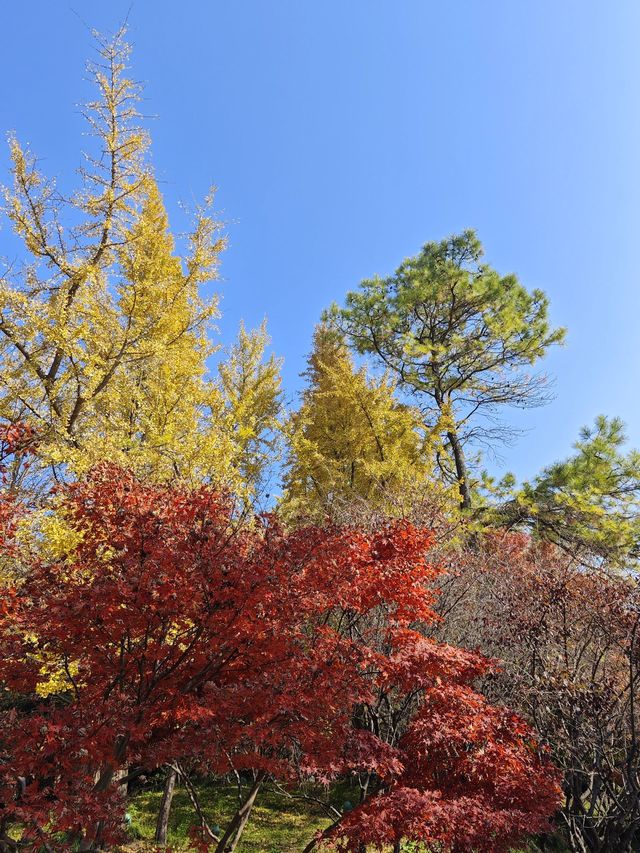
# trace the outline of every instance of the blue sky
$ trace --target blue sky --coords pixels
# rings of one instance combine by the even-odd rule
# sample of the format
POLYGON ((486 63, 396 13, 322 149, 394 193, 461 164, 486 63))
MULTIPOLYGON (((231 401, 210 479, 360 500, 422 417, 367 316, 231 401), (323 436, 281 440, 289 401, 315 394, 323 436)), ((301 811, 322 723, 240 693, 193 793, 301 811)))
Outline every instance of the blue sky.
MULTIPOLYGON (((638 399, 640 293, 637 250, 640 215, 640 4, 633 0, 606 3, 589 0, 259 0, 136 0, 129 14, 134 76, 146 83, 145 111, 152 115, 153 159, 173 220, 180 226, 179 202, 194 203, 213 184, 231 243, 222 265, 222 338, 230 341, 241 317, 251 326, 267 315, 274 350, 285 357, 284 384, 293 397, 319 312, 367 276, 392 272, 403 258, 416 253, 424 242, 470 227, 478 228, 489 262, 502 272, 515 271, 527 287, 541 287, 550 295, 553 321, 569 328, 567 345, 547 358, 545 368, 557 377, 555 402, 543 409, 510 416, 530 431, 503 453, 504 466, 525 477, 567 453, 581 426, 600 413, 621 415, 633 444, 640 445, 640 403, 638 399)), ((128 13, 129 0, 32 1, 2 4, 3 51, 0 55, 0 129, 14 130, 40 154, 45 171, 68 178, 79 162, 83 128, 76 104, 89 94, 82 69, 93 48, 87 26, 113 31, 128 13)))

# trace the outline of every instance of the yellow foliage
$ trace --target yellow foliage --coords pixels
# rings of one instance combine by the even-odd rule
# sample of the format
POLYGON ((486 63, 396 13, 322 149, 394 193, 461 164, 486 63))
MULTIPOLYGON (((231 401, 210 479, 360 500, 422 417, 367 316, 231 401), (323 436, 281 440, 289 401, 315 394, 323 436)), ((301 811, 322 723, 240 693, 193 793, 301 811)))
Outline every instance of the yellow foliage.
POLYGON ((37 682, 36 693, 42 697, 62 693, 71 689, 73 685, 73 679, 77 676, 79 667, 76 661, 70 661, 67 667, 56 657, 48 655, 45 651, 36 655, 36 660, 40 662, 39 675, 43 678, 37 682))
POLYGON ((273 356, 265 360, 265 350, 269 340, 264 321, 259 328, 248 333, 241 323, 237 341, 231 349, 226 360, 219 365, 219 384, 224 403, 222 433, 231 436, 233 464, 240 480, 250 496, 254 495, 263 484, 269 469, 277 459, 281 425, 282 394, 280 373, 281 361, 273 356))
POLYGON ((39 535, 38 544, 41 556, 45 559, 55 561, 70 558, 82 541, 85 532, 73 527, 59 510, 54 512, 49 511, 40 514, 37 526, 39 535))
POLYGON ((395 386, 386 375, 379 378, 370 377, 364 368, 357 369, 343 340, 335 329, 322 325, 316 329, 313 349, 306 374, 309 384, 304 393, 301 407, 290 419, 287 429, 289 451, 281 509, 287 518, 322 519, 340 512, 341 508, 362 502, 370 509, 393 515, 403 515, 411 512, 412 505, 425 490, 437 488, 432 478, 434 445, 431 433, 425 426, 417 410, 398 401, 395 396, 395 386))
POLYGON ((217 316, 217 297, 202 298, 201 291, 216 279, 219 256, 226 242, 209 210, 212 196, 198 213, 180 252, 171 234, 163 201, 146 158, 149 139, 140 128, 136 104, 140 93, 125 73, 128 48, 121 32, 112 42, 100 43, 101 65, 91 69, 99 93, 85 112, 105 158, 88 158, 81 191, 69 198, 56 194, 54 182, 40 174, 34 156, 12 139, 13 188, 6 191, 6 207, 13 230, 23 241, 27 260, 0 278, 0 419, 29 422, 38 433, 39 478, 80 476, 98 461, 108 459, 162 481, 177 478, 193 482, 210 481, 251 495, 260 479, 279 408, 279 363, 273 359, 261 364, 267 339, 264 327, 251 334, 241 330, 239 341, 217 376, 209 376, 206 362, 216 348, 210 342, 211 323, 217 316))

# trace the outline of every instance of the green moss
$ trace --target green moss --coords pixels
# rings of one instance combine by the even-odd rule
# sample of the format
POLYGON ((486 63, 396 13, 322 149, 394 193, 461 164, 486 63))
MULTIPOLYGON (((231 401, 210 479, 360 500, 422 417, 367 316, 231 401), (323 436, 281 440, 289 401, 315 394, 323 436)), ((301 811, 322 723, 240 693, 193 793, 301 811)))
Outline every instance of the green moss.
MULTIPOLYGON (((315 834, 329 825, 331 820, 320 806, 300 799, 293 799, 267 785, 260 793, 236 853, 300 853, 315 834)), ((141 853, 158 850, 153 841, 156 819, 162 794, 161 790, 152 788, 139 793, 129 802, 127 811, 131 817, 130 832, 132 842, 121 849, 129 853, 141 853)), ((218 825, 224 827, 233 815, 238 805, 237 788, 230 786, 199 784, 198 791, 200 802, 210 826, 218 825)), ((186 851, 190 849, 188 834, 189 827, 197 823, 197 818, 185 789, 178 787, 174 796, 169 823, 168 846, 175 851, 186 851)), ((357 792, 343 785, 332 790, 330 799, 333 806, 339 807, 346 800, 357 802, 357 792)), ((426 853, 425 848, 408 843, 402 846, 403 853, 426 853)), ((538 853, 539 848, 533 845, 512 853, 538 853)))
MULTIPOLYGON (((266 788, 260 794, 238 848, 238 853, 299 853, 316 832, 325 828, 331 821, 319 806, 304 801, 291 799, 276 791, 266 788)), ((161 790, 149 790, 136 795, 129 804, 128 811, 131 816, 130 834, 139 842, 127 846, 126 850, 144 850, 150 847, 154 836, 156 819, 161 799, 161 790)), ((203 810, 210 825, 226 826, 237 807, 237 789, 233 787, 209 786, 198 786, 199 797, 203 810)), ((187 793, 179 787, 174 797, 169 824, 168 845, 177 850, 188 850, 188 828, 198 822, 187 793)))

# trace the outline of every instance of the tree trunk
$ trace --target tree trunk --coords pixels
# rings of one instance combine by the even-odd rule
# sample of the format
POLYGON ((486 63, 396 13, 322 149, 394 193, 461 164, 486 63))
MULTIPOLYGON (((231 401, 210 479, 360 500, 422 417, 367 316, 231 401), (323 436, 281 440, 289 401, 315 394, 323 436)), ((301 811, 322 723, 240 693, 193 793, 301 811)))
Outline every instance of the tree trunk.
POLYGON ((471 495, 464 451, 456 432, 452 430, 447 432, 447 438, 453 454, 460 495, 460 505, 461 509, 471 509, 471 495))
POLYGON ((325 836, 338 826, 344 815, 340 815, 334 823, 324 831, 320 837, 316 836, 307 844, 302 853, 311 853, 311 852, 325 836))
POLYGON ((157 820, 155 834, 155 841, 160 844, 166 845, 167 841, 169 817, 177 779, 177 770, 173 767, 169 767, 167 773, 157 820))
POLYGON ((215 853, 233 853, 245 828, 259 791, 266 775, 264 772, 260 772, 256 778, 247 798, 242 805, 237 811, 216 848, 215 853))
MULTIPOLYGON (((117 737, 114 749, 114 762, 106 765, 101 769, 94 785, 94 791, 99 792, 103 792, 107 790, 112 783, 116 772, 120 770, 120 767, 126 754, 129 739, 129 735, 122 735, 117 737)), ((103 822, 99 821, 95 824, 93 836, 87 831, 81 841, 78 849, 84 853, 100 847, 101 838, 103 829, 103 822)))
POLYGON ((259 785, 251 796, 249 801, 243 807, 242 814, 238 823, 238 826, 233 837, 233 839, 228 849, 229 853, 234 853, 247 824, 258 793, 259 785))

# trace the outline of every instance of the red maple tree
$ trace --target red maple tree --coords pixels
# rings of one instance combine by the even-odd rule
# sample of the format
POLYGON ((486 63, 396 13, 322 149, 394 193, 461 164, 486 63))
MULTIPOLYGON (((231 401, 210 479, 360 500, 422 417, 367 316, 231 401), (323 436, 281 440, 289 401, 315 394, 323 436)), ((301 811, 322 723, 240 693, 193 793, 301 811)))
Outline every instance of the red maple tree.
MULTIPOLYGON (((485 702, 469 685, 492 664, 480 655, 430 641, 417 627, 433 620, 433 582, 439 571, 429 564, 430 533, 401 522, 371 533, 350 529, 309 528, 288 534, 272 515, 239 524, 231 500, 211 489, 150 485, 111 465, 101 465, 86 480, 63 489, 61 512, 82 537, 69 556, 55 560, 34 560, 22 584, 1 592, 0 675, 4 693, 0 727, 0 843, 11 848, 10 828, 20 828, 23 849, 95 849, 121 838, 125 803, 122 780, 133 766, 151 771, 167 763, 188 762, 215 776, 242 769, 290 783, 309 776, 328 781, 344 773, 366 774, 368 781, 361 803, 322 836, 347 850, 410 838, 455 850, 498 850, 523 833, 545 829, 558 801, 557 776, 522 720, 485 702), (44 700, 36 695, 43 662, 58 674, 62 687, 44 700)), ((225 851, 231 828, 218 837, 207 835, 202 843, 225 851)))

